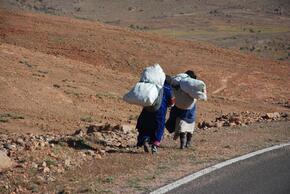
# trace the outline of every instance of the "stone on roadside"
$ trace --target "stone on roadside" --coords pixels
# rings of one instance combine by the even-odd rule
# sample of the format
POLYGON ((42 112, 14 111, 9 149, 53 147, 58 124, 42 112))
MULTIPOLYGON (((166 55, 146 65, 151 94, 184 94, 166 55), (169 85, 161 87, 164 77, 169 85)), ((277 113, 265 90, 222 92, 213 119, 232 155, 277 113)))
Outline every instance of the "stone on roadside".
POLYGON ((4 152, 0 151, 0 172, 4 171, 6 169, 11 168, 14 164, 14 163, 4 152))
POLYGON ((95 154, 96 153, 92 150, 88 150, 84 152, 86 153, 85 154, 89 155, 90 156, 94 156, 95 154))
POLYGON ((121 128, 123 133, 127 134, 128 133, 129 133, 135 129, 135 126, 131 125, 122 125, 121 128))
POLYGON ((24 140, 22 138, 18 138, 16 141, 16 143, 22 146, 26 145, 25 144, 24 140))
POLYGON ((7 150, 12 150, 16 149, 16 145, 15 144, 11 144, 8 143, 4 144, 4 148, 9 149, 7 150))
POLYGON ((282 114, 281 112, 281 117, 283 118, 287 118, 289 115, 287 113, 283 112, 282 114))
POLYGON ((227 121, 226 120, 223 124, 223 126, 227 126, 226 127, 230 126, 230 123, 227 121))
POLYGON ((45 161, 42 163, 42 167, 47 167, 47 163, 45 161))
POLYGON ((212 122, 203 121, 200 123, 198 123, 198 128, 204 129, 214 127, 215 123, 214 125, 212 122))
POLYGON ((102 158, 101 154, 96 154, 95 156, 94 154, 94 158, 98 159, 102 159, 102 158))
POLYGON ((44 167, 43 169, 43 173, 49 173, 50 171, 51 170, 47 167, 44 167))
POLYGON ((4 134, 0 134, 0 139, 4 141, 7 141, 8 139, 8 135, 4 134))
POLYGON ((280 113, 276 112, 272 113, 265 113, 267 114, 262 117, 265 119, 271 119, 280 118, 280 113))
POLYGON ((223 123, 225 122, 216 122, 215 125, 215 127, 219 128, 223 127, 223 123))
POLYGON ((32 162, 31 167, 37 169, 38 167, 38 165, 34 162, 32 162))
POLYGON ((63 173, 64 172, 64 168, 62 167, 58 167, 56 171, 58 172, 56 173, 63 173))
POLYGON ((232 123, 237 124, 237 125, 241 124, 241 119, 237 116, 232 116, 229 118, 229 122, 232 123))
POLYGON ((68 168, 71 166, 71 160, 70 159, 66 159, 64 162, 65 167, 68 168))
POLYGON ((41 147, 45 147, 46 145, 46 143, 42 141, 42 142, 39 143, 40 148, 41 147))
POLYGON ((236 126, 236 123, 232 122, 230 122, 229 125, 231 127, 236 126))

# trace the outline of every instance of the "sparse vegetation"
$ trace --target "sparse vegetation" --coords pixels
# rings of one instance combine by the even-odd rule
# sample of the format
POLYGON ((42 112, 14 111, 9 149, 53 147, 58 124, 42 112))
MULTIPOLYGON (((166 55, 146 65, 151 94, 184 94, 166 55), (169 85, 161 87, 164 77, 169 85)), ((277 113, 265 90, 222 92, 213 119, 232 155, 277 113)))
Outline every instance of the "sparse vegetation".
POLYGON ((229 145, 225 145, 224 148, 229 149, 232 147, 229 145))
POLYGON ((48 71, 38 70, 38 73, 47 74, 48 74, 48 71))
POLYGON ((32 76, 44 78, 45 76, 46 75, 34 73, 33 72, 32 76))
MULTIPOLYGON (((233 110, 238 111, 287 111, 289 107, 287 85, 289 77, 287 73, 289 53, 289 21, 287 13, 276 22, 277 16, 264 12, 267 6, 256 6, 257 1, 252 2, 253 9, 244 3, 234 1, 229 5, 219 5, 223 2, 211 2, 210 7, 202 1, 188 7, 188 1, 148 1, 144 0, 136 6, 136 1, 114 1, 115 5, 108 6, 109 0, 104 7, 101 2, 87 6, 87 1, 75 1, 54 7, 56 0, 48 1, 20 0, 15 5, 25 9, 29 9, 74 17, 74 18, 53 16, 35 13, 9 12, 1 9, 0 34, 1 50, 0 75, 1 109, 2 113, 16 113, 0 115, 0 147, 17 163, 17 167, 6 173, 0 173, 0 193, 43 193, 47 192, 58 193, 115 193, 119 191, 126 193, 146 192, 148 188, 155 188, 183 176, 188 172, 199 170, 220 160, 225 160, 257 149, 289 140, 289 121, 254 121, 254 127, 248 119, 253 117, 247 116, 234 127, 230 125, 229 120, 215 121, 216 115, 233 110), (211 121, 195 133, 192 148, 179 152, 177 143, 166 135, 157 155, 143 154, 143 150, 135 147, 137 133, 134 129, 141 107, 125 104, 120 97, 138 80, 140 73, 145 66, 159 61, 166 72, 173 75, 191 67, 208 83, 212 100, 199 103, 198 122, 211 121), (12 119, 20 119, 25 112, 25 121, 17 121, 12 119), (148 2, 156 4, 148 9, 148 2), (228 84, 220 89, 226 79, 228 84), (232 48, 240 48, 241 54, 232 48), (79 17, 88 21, 74 20, 79 17), (158 33, 143 33, 142 30, 158 33), (115 127, 106 127, 113 122, 115 127), (99 123, 110 123, 100 127, 99 123), (185 39, 191 41, 181 41, 176 39, 185 39), (262 60, 254 55, 263 56, 262 60), (215 89, 220 92, 212 94, 215 89), (280 57, 283 62, 277 61, 280 57), (96 21, 109 24, 101 24, 96 21)), ((17 0, 3 1, 5 5, 17 0)))
POLYGON ((25 65, 30 68, 32 68, 34 66, 32 65, 26 61, 22 60, 18 62, 21 63, 25 65))
POLYGON ((60 85, 56 84, 53 84, 53 87, 58 88, 60 88, 60 85))
POLYGON ((76 97, 80 97, 81 95, 82 94, 75 91, 67 90, 65 90, 64 93, 70 95, 72 95, 76 97))
POLYGON ((5 122, 9 122, 9 119, 24 119, 24 117, 20 115, 13 113, 3 113, 5 114, 0 114, 0 122, 5 123, 5 122))
POLYGON ((138 191, 145 189, 140 185, 140 181, 142 181, 138 178, 131 178, 133 179, 129 179, 127 182, 129 187, 131 187, 135 189, 140 190, 138 191))
POLYGON ((115 180, 116 179, 112 176, 108 176, 110 177, 107 177, 100 182, 104 183, 113 184, 115 180))
POLYGON ((0 186, 0 193, 7 193, 8 192, 7 188, 4 187, 6 186, 0 186))
POLYGON ((133 120, 137 120, 138 119, 138 115, 130 115, 128 118, 129 121, 133 120))
POLYGON ((50 158, 46 159, 45 161, 48 167, 50 167, 56 165, 56 161, 50 158))
POLYGON ((115 94, 106 92, 100 92, 95 95, 97 98, 104 99, 120 99, 120 97, 115 94))
POLYGON ((94 121, 94 120, 91 116, 85 115, 87 116, 82 116, 80 119, 81 121, 90 123, 94 121))
POLYGON ((130 23, 129 28, 136 30, 149 30, 149 27, 147 26, 141 26, 137 25, 131 24, 130 23))
POLYGON ((0 116, 0 122, 4 123, 8 122, 8 118, 0 116))

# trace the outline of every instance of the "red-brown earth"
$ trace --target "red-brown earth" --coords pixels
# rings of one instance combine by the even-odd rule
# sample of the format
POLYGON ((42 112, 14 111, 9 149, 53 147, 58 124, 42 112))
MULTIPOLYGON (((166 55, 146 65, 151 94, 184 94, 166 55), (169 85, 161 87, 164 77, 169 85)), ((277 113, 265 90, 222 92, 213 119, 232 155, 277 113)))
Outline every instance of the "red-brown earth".
MULTIPOLYGON (((198 77, 207 83, 209 101, 198 103, 198 122, 213 120, 217 117, 227 113, 256 112, 260 113, 275 112, 289 113, 289 87, 290 63, 286 61, 277 61, 259 58, 231 50, 218 48, 208 43, 193 41, 178 40, 94 22, 79 20, 70 18, 23 12, 0 11, 0 132, 5 142, 10 139, 4 135, 15 137, 30 132, 33 140, 35 134, 51 134, 51 136, 66 134, 93 123, 129 124, 134 125, 141 108, 122 102, 122 95, 129 90, 138 79, 143 68, 154 63, 159 63, 167 73, 172 75, 190 69, 196 71, 198 77)), ((120 153, 100 155, 91 158, 89 153, 85 153, 63 145, 51 145, 47 140, 45 145, 35 145, 22 152, 9 147, 11 157, 19 163, 18 167, 1 174, 1 192, 58 192, 63 189, 72 193, 79 192, 84 188, 86 192, 134 192, 147 191, 186 174, 190 170, 196 170, 216 162, 262 147, 289 140, 289 120, 272 124, 265 123, 247 126, 200 131, 196 134, 194 148, 184 152, 174 149, 178 146, 167 138, 157 157, 148 156, 132 148, 132 153, 120 153), (173 162, 180 157, 184 158, 180 165, 173 162), (181 171, 170 170, 172 165, 181 171), (146 178, 145 182, 136 177, 146 178), (192 159, 194 163, 188 163, 192 159), (20 178, 19 174, 25 176, 20 178)))

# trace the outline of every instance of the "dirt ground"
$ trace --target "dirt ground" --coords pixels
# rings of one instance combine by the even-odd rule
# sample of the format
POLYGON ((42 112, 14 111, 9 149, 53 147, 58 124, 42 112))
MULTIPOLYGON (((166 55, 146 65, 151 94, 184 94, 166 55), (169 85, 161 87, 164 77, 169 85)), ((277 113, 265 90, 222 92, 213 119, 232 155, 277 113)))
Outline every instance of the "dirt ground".
POLYGON ((205 42, 181 40, 95 22, 28 12, 0 10, 0 144, 17 163, 16 167, 0 174, 0 192, 7 193, 70 193, 131 193, 146 192, 192 172, 220 161, 264 147, 289 141, 290 137, 289 120, 272 121, 256 121, 251 124, 227 127, 214 127, 197 130, 194 136, 194 146, 188 150, 181 151, 177 149, 178 145, 167 135, 158 155, 148 155, 130 145, 129 150, 115 153, 92 152, 87 149, 77 149, 61 144, 50 143, 49 137, 73 133, 78 129, 93 124, 108 123, 113 124, 130 125, 132 129, 142 108, 124 103, 122 97, 138 80, 143 67, 159 62, 166 72, 171 75, 193 69, 201 79, 207 83, 209 101, 198 103, 198 123, 209 122, 227 113, 255 112, 260 114, 277 112, 289 115, 289 87, 290 63, 286 60, 276 60, 249 55, 236 50, 224 49, 205 42), (21 144, 23 148, 17 149, 21 144))
POLYGON ((139 193, 148 192, 165 184, 173 181, 190 173, 204 168, 219 162, 266 147, 290 141, 290 125, 289 121, 258 123, 248 126, 225 128, 213 128, 209 130, 199 130, 194 134, 193 147, 183 150, 178 150, 178 142, 174 142, 169 135, 166 135, 163 144, 156 155, 146 154, 142 150, 131 147, 130 152, 116 153, 107 153, 105 157, 97 158, 86 154, 81 150, 75 150, 62 145, 58 145, 39 148, 33 151, 33 155, 31 155, 31 150, 22 151, 20 155, 15 154, 15 158, 20 161, 17 167, 0 175, 1 178, 0 185, 1 192, 6 193, 16 192, 17 193, 128 193, 139 193), (47 165, 49 170, 45 170, 47 165))
POLYGON ((85 123, 86 118, 95 122, 111 122, 115 123, 135 121, 140 111, 139 107, 128 105, 121 100, 122 97, 138 79, 143 67, 159 62, 168 74, 175 74, 191 69, 195 70, 200 78, 206 82, 210 100, 200 103, 198 116, 201 120, 212 119, 221 113, 246 111, 265 112, 281 112, 288 111, 289 99, 289 91, 284 88, 289 88, 289 62, 266 60, 260 59, 234 51, 217 48, 205 43, 180 41, 128 30, 103 24, 60 17, 27 13, 15 13, 2 10, 0 14, 1 20, 0 26, 1 38, 1 93, 2 97, 0 105, 3 113, 18 114, 24 118, 0 124, 1 130, 11 131, 19 129, 18 124, 28 130, 51 131, 59 131, 74 130, 85 123))

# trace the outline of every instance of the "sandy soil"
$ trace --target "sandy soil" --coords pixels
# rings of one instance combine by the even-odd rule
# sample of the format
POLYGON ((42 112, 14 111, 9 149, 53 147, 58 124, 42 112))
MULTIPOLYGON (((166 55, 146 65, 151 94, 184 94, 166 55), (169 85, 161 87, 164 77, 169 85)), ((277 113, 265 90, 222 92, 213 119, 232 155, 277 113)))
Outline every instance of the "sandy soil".
POLYGON ((289 87, 289 63, 260 59, 233 51, 217 48, 213 46, 196 42, 180 41, 169 39, 110 26, 102 24, 59 17, 26 13, 10 13, 2 10, 0 27, 1 37, 1 93, 2 97, 0 105, 3 113, 13 113, 22 115, 24 119, 20 121, 15 120, 11 123, 1 123, 1 129, 17 130, 17 125, 23 126, 27 129, 33 128, 42 131, 58 131, 73 130, 82 124, 81 117, 90 116, 94 121, 127 122, 138 115, 141 108, 127 105, 120 98, 138 79, 143 67, 153 63, 160 63, 167 73, 174 74, 190 69, 195 70, 200 78, 206 81, 210 98, 209 102, 200 103, 199 119, 211 119, 222 112, 254 111, 259 112, 278 111, 282 112, 289 110, 284 106, 289 100, 289 91, 284 89, 289 87), (226 86, 224 82, 224 78, 228 78, 226 86))
MULTIPOLYGON (((25 134, 29 132, 35 134, 57 134, 72 133, 77 129, 91 123, 99 123, 134 124, 141 108, 122 102, 122 96, 138 79, 143 67, 159 62, 168 74, 176 74, 192 68, 207 84, 210 101, 198 103, 198 121, 210 121, 223 113, 249 111, 260 112, 289 112, 289 82, 290 62, 259 58, 232 50, 219 48, 208 43, 175 39, 112 26, 105 24, 62 17, 31 13, 0 10, 0 135, 25 134)), ((177 149, 177 145, 167 137, 157 156, 145 155, 141 150, 130 153, 107 154, 101 159, 83 156, 82 151, 59 145, 44 147, 40 149, 23 151, 10 156, 20 163, 18 167, 1 174, 1 192, 38 193, 68 191, 74 193, 78 192, 101 193, 109 192, 118 193, 122 192, 131 193, 147 191, 186 174, 219 161, 263 147, 289 140, 289 121, 283 122, 264 123, 247 126, 198 131, 195 135, 193 148, 184 152, 177 149), (67 158, 76 163, 73 167, 68 167, 59 173, 58 161, 64 164, 67 158), (33 162, 45 168, 35 170, 33 162), (52 170, 47 172, 46 164, 52 170)))

